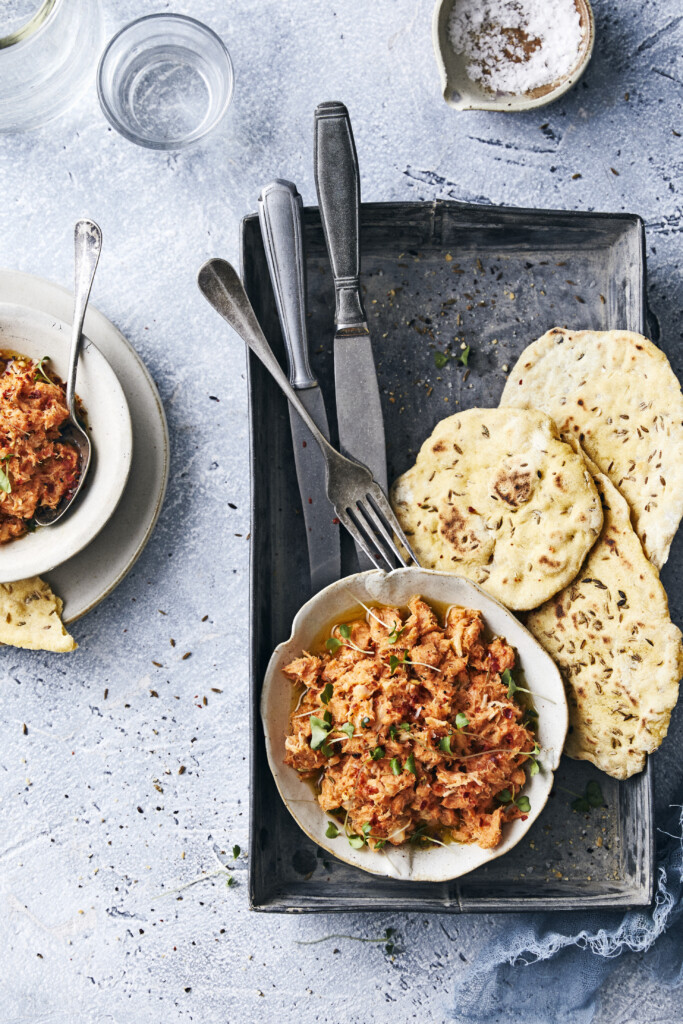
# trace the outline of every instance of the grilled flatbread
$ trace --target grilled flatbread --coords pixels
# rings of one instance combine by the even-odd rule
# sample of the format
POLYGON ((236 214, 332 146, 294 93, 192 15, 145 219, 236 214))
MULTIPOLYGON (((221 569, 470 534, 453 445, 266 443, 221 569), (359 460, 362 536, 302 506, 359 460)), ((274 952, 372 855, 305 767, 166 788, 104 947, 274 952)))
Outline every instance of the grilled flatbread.
POLYGON ((70 652, 78 646, 64 627, 60 619, 63 603, 52 591, 48 584, 37 576, 20 582, 0 584, 0 644, 22 648, 55 652, 70 652))
POLYGON ((679 679, 683 673, 681 631, 670 621, 667 597, 656 569, 647 558, 632 527, 627 503, 605 474, 587 459, 603 503, 604 523, 600 536, 573 583, 525 618, 527 626, 557 663, 564 679, 569 706, 570 728, 564 751, 573 758, 587 760, 615 778, 625 779, 644 768, 646 754, 654 751, 666 736, 670 715, 677 699, 679 679))
POLYGON ((663 352, 641 335, 625 331, 594 332, 553 329, 525 349, 509 376, 500 405, 541 409, 552 416, 560 431, 576 438, 590 457, 626 498, 631 510, 632 523, 650 560, 659 568, 666 562, 670 545, 683 514, 683 397, 680 384, 663 352))
POLYGON ((505 409, 471 409, 442 420, 419 452, 415 465, 395 482, 391 494, 393 508, 422 566, 458 574, 473 580, 511 609, 528 609, 536 607, 571 582, 601 530, 602 512, 597 491, 581 455, 560 439, 551 417, 536 411, 505 409))

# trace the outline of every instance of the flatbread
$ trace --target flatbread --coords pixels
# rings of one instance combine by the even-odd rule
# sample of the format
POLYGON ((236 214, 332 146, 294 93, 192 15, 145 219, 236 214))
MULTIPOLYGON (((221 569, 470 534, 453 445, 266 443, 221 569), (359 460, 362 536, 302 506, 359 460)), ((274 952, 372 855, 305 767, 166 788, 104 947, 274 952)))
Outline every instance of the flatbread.
POLYGON ((54 594, 48 584, 37 576, 17 582, 0 584, 0 645, 8 645, 26 649, 56 652, 70 652, 78 646, 62 624, 60 616, 63 608, 63 601, 54 594))
POLYGON ((511 609, 532 609, 571 582, 601 530, 602 512, 597 491, 581 455, 560 439, 553 421, 542 412, 506 409, 471 409, 442 420, 422 447, 414 466, 396 481, 390 494, 394 510, 422 566, 454 573, 473 580, 511 609))
POLYGON ((680 630, 670 621, 667 597, 655 567, 648 560, 630 522, 630 510, 624 498, 605 475, 587 459, 603 502, 604 522, 600 538, 590 552, 576 580, 555 597, 527 616, 526 625, 558 664, 565 683, 569 707, 570 727, 564 751, 573 758, 589 761, 615 778, 625 779, 644 768, 646 753, 652 753, 666 736, 671 712, 677 700, 679 679, 683 673, 683 650, 680 630))
POLYGON ((631 509, 633 525, 650 560, 659 568, 667 561, 670 545, 683 514, 683 397, 679 382, 663 352, 643 336, 627 331, 591 332, 554 328, 525 349, 509 376, 501 401, 501 405, 540 409, 552 415, 561 433, 570 433, 625 497, 631 509))

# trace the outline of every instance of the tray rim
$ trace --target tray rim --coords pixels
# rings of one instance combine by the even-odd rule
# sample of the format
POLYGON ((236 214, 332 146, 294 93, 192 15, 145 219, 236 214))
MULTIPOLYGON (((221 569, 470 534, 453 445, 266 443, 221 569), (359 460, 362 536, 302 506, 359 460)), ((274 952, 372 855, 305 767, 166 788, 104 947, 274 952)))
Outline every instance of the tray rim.
MULTIPOLYGON (((254 444, 254 421, 252 369, 258 362, 252 352, 247 352, 250 489, 250 527, 252 539, 249 554, 249 726, 250 730, 249 747, 249 840, 248 905, 250 910, 262 913, 285 913, 289 914, 369 912, 444 913, 524 913, 556 911, 638 909, 652 906, 654 899, 655 856, 654 815, 654 775, 650 756, 642 774, 645 784, 643 796, 649 824, 646 859, 650 867, 642 899, 632 899, 630 894, 579 896, 521 897, 517 900, 495 897, 496 903, 483 898, 467 897, 464 905, 456 891, 456 898, 442 897, 438 903, 426 904, 413 896, 387 898, 385 902, 368 904, 362 899, 352 899, 341 902, 338 896, 284 896, 277 893, 264 899, 256 890, 255 852, 258 848, 258 837, 253 811, 253 795, 256 784, 257 747, 261 725, 259 712, 261 683, 256 677, 258 654, 254 625, 258 584, 255 565, 256 512, 253 489, 257 456, 254 444)), ((645 223, 641 215, 625 212, 577 211, 489 205, 450 200, 435 199, 423 201, 401 201, 360 203, 361 225, 375 213, 388 210, 403 211, 431 208, 434 222, 442 210, 449 208, 469 213, 514 216, 524 215, 538 221, 565 218, 576 221, 605 220, 630 226, 638 232, 639 278, 637 291, 640 334, 647 330, 649 318, 646 287, 647 277, 645 223)), ((240 221, 240 275, 244 278, 247 255, 247 230, 258 218, 258 213, 248 213, 240 221)), ((318 210, 316 206, 304 207, 304 213, 318 210)), ((437 886, 443 883, 423 883, 437 886)))

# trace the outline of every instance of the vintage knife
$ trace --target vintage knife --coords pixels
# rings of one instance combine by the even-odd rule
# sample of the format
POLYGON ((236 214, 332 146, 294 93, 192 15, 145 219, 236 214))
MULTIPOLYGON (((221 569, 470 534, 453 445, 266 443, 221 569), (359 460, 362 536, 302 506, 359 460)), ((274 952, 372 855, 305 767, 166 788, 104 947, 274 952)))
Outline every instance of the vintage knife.
MULTIPOLYGON (((360 187, 356 150, 348 111, 340 101, 319 104, 315 112, 314 168, 320 213, 335 284, 335 324, 334 355, 337 416, 341 451, 367 466, 386 493, 387 485, 385 434, 379 392, 370 336, 360 292, 360 260, 359 227, 360 187)), ((369 561, 359 549, 361 568, 370 567, 369 561)))
MULTIPOLYGON (((328 422, 322 392, 309 366, 306 312, 305 271, 301 215, 302 201, 294 183, 278 179, 263 188, 258 201, 260 226, 288 359, 290 382, 321 432, 329 439, 328 422)), ((318 445, 295 410, 290 406, 289 410, 296 468, 306 529, 310 565, 312 592, 316 593, 341 577, 340 550, 340 529, 335 511, 326 496, 326 477, 325 462, 318 445)))

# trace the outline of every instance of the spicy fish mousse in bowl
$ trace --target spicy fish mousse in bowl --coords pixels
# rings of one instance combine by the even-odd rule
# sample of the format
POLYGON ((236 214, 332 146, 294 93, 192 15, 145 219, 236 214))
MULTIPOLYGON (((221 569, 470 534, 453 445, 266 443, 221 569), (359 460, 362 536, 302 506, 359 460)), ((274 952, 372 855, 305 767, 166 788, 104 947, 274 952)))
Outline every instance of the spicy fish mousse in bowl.
POLYGON ((81 552, 97 535, 113 514, 126 486, 133 452, 132 426, 126 398, 115 372, 86 334, 78 361, 76 384, 78 413, 92 443, 92 457, 86 481, 65 516, 49 527, 34 523, 41 513, 59 507, 79 483, 80 462, 77 449, 70 443, 67 431, 69 423, 64 384, 69 368, 71 326, 35 309, 10 303, 0 303, 0 583, 12 583, 46 573, 81 552))
POLYGON ((264 681, 261 708, 269 764, 286 807, 310 838, 337 857, 368 872, 419 881, 443 881, 456 878, 512 849, 540 814, 551 790, 567 730, 567 705, 559 670, 541 646, 504 606, 469 580, 437 571, 409 568, 385 574, 374 570, 339 581, 312 598, 295 617, 291 638, 274 651, 264 681))
POLYGON ((74 445, 60 441, 61 429, 69 417, 65 396, 66 386, 49 368, 46 360, 36 362, 24 356, 0 350, 0 545, 19 538, 32 529, 32 521, 38 509, 55 509, 76 487, 79 477, 79 458, 74 445))

